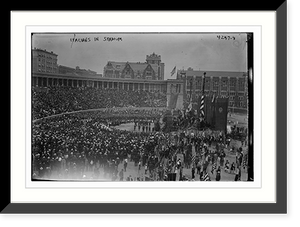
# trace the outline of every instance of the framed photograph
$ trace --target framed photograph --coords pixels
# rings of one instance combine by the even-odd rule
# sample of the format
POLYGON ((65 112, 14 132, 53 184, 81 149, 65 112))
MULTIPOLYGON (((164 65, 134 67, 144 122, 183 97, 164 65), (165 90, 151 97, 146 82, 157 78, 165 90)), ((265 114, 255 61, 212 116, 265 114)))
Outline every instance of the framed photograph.
POLYGON ((7 202, 1 213, 104 213, 142 214, 269 213, 287 213, 287 204, 286 83, 287 79, 286 34, 287 2, 283 1, 266 9, 216 9, 211 8, 195 11, 87 11, 11 12, 11 150, 6 159, 10 163, 7 202))
MULTIPOLYGON (((235 186, 251 186, 243 182, 252 181, 251 187, 259 187, 261 181, 257 170, 254 176, 253 146, 251 140, 253 129, 253 115, 248 114, 252 110, 253 97, 247 94, 253 94, 252 79, 247 74, 246 68, 253 64, 249 59, 248 53, 253 53, 253 34, 260 31, 249 27, 247 32, 228 32, 218 33, 206 31, 198 32, 199 28, 188 28, 188 33, 177 27, 174 31, 162 32, 170 28, 166 26, 141 28, 116 27, 112 29, 127 31, 118 33, 105 32, 90 33, 82 32, 83 27, 79 27, 80 33, 60 33, 69 27, 52 27, 51 33, 38 32, 40 28, 27 26, 27 32, 30 37, 32 66, 31 97, 28 101, 28 119, 31 114, 31 153, 27 153, 27 160, 31 168, 27 170, 26 187, 59 187, 61 183, 80 182, 77 186, 86 187, 88 182, 97 187, 129 187, 137 186, 146 187, 212 187, 211 183, 223 187, 232 187, 231 181, 237 181, 235 186), (59 57, 55 52, 39 48, 47 43, 51 45, 61 45, 60 49, 64 55, 70 56, 68 65, 75 61, 88 63, 98 58, 103 64, 103 73, 99 74, 89 69, 75 68, 57 64, 59 57), (135 55, 145 58, 145 62, 121 61, 117 59, 136 58, 135 55), (186 48, 199 50, 190 56, 184 52, 186 48), (109 58, 105 55, 97 57, 99 52, 108 52, 109 58), (148 50, 160 50, 160 55, 153 52, 148 54, 148 50), (206 67, 206 69, 195 69, 190 66, 206 67), (215 63, 209 64, 208 54, 210 59, 214 59, 215 63), (174 47, 181 47, 180 55, 174 47), (190 64, 189 68, 183 69, 186 64, 190 64), (221 70, 227 64, 227 70, 221 70), (108 60, 115 57, 117 61, 108 60), (173 68, 171 62, 177 63, 173 68), (148 31, 141 32, 142 28, 148 31)), ((260 160, 257 154, 255 164, 259 167, 260 160)))

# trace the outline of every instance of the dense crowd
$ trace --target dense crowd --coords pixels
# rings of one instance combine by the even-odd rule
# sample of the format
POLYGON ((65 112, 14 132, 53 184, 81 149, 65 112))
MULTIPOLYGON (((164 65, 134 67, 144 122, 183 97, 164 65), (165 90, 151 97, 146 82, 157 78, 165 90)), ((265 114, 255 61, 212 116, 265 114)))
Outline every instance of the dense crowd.
POLYGON ((74 115, 66 117, 62 116, 54 119, 46 119, 33 125, 33 151, 32 153, 34 170, 39 172, 40 177, 47 177, 51 178, 51 173, 57 172, 60 178, 81 178, 85 172, 98 169, 101 167, 104 168, 104 172, 112 176, 113 172, 118 164, 131 153, 135 153, 142 148, 146 135, 142 133, 133 133, 124 131, 114 130, 103 127, 103 123, 101 123, 101 119, 95 118, 83 118, 74 115))
MULTIPOLYGON (((33 179, 49 178, 68 179, 81 179, 92 173, 92 179, 98 179, 103 178, 111 180, 132 180, 131 176, 124 178, 128 163, 133 162, 139 173, 144 172, 135 180, 144 180, 142 176, 149 176, 149 179, 162 181, 170 179, 170 174, 179 173, 179 180, 188 180, 183 173, 183 168, 191 170, 191 181, 198 174, 200 180, 207 181, 214 175, 216 181, 221 179, 221 168, 228 173, 235 173, 235 180, 241 180, 241 168, 245 168, 247 161, 247 157, 241 148, 235 150, 227 148, 230 144, 229 137, 222 133, 204 133, 208 127, 204 122, 189 112, 172 112, 160 107, 166 107, 166 94, 141 91, 133 91, 109 89, 58 87, 51 87, 47 88, 32 88, 32 111, 33 115, 32 134, 32 173, 33 179), (126 123, 133 123, 133 131, 118 130, 114 127, 126 123), (229 162, 224 151, 225 147, 236 156, 234 161, 229 162), (185 131, 192 126, 197 129, 201 129, 203 133, 196 134, 185 131), (79 111, 71 114, 64 113, 79 111)), ((232 134, 240 138, 240 130, 234 129, 232 134)))
POLYGON ((165 93, 156 92, 123 90, 109 89, 101 89, 89 87, 58 87, 40 88, 32 87, 32 108, 33 118, 36 119, 57 114, 81 110, 103 108, 126 107, 166 107, 167 100, 165 93))
MULTIPOLYGON (((87 173, 93 172, 93 178, 98 179, 101 171, 105 178, 113 180, 123 180, 124 173, 128 161, 132 161, 140 169, 142 166, 152 179, 159 180, 167 180, 168 173, 179 171, 181 180, 185 179, 182 173, 183 168, 192 169, 194 179, 196 170, 200 177, 207 176, 207 169, 209 165, 213 165, 218 160, 218 166, 226 167, 224 160, 225 155, 224 150, 224 135, 220 134, 208 135, 199 135, 187 134, 182 132, 174 135, 168 133, 148 131, 144 132, 126 131, 118 130, 108 127, 108 122, 98 113, 91 112, 87 113, 80 113, 52 118, 42 120, 33 124, 32 137, 32 148, 33 174, 34 178, 41 178, 80 179, 87 173), (183 159, 178 159, 178 154, 182 154, 183 159), (214 143, 217 149, 210 149, 214 143)), ((234 165, 237 166, 242 166, 242 160, 238 159, 234 165)), ((232 165, 229 170, 232 171, 232 165)))

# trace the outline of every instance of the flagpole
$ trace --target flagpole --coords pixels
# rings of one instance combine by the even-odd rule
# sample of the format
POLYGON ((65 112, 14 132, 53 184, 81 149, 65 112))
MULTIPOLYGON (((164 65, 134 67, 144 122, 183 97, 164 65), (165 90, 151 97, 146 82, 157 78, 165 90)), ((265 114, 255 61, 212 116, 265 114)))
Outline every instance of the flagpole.
POLYGON ((205 78, 206 72, 204 72, 203 81, 202 94, 204 96, 205 82, 205 78))
POLYGON ((192 78, 190 81, 190 104, 192 101, 192 78))
MULTIPOLYGON (((202 96, 204 101, 205 99, 205 83, 206 79, 205 81, 206 77, 205 79, 206 72, 204 72, 203 75, 202 91, 202 96)), ((204 106, 203 107, 204 109, 204 106)))

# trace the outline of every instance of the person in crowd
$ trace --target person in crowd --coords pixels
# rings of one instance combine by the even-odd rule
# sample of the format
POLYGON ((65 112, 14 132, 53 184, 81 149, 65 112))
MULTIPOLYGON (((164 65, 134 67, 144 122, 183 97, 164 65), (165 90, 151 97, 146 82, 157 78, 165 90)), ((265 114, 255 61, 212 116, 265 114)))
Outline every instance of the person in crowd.
POLYGON ((144 167, 145 171, 145 176, 147 174, 148 170, 148 164, 146 163, 144 167))
POLYGON ((124 172, 122 168, 121 171, 119 173, 119 177, 120 181, 123 181, 124 177, 124 172))
POLYGON ((230 173, 230 165, 229 160, 226 160, 225 167, 224 171, 228 173, 230 173))
POLYGON ((126 159, 125 157, 124 164, 124 171, 125 173, 127 168, 128 162, 127 157, 126 159))
POLYGON ((240 179, 240 168, 239 167, 235 168, 235 172, 234 170, 235 176, 234 181, 239 181, 240 179))
POLYGON ((192 179, 195 179, 195 167, 192 167, 192 179))
POLYGON ((221 167, 219 166, 216 172, 216 181, 220 181, 221 179, 221 167))
POLYGON ((235 163, 233 161, 230 168, 230 173, 234 173, 234 172, 236 169, 235 163))
POLYGON ((220 162, 220 166, 223 167, 224 165, 224 160, 226 156, 225 151, 224 153, 224 149, 220 154, 219 156, 220 162))

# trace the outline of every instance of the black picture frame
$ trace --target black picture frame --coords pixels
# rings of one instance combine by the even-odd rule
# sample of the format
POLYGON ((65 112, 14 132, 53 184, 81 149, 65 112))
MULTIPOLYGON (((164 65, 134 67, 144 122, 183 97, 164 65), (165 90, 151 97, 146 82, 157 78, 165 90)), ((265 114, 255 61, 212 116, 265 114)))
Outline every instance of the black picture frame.
POLYGON ((199 10, 265 10, 276 11, 276 90, 277 92, 276 99, 276 203, 12 203, 11 198, 10 165, 11 161, 9 151, 2 156, 8 164, 6 170, 8 176, 7 180, 2 182, 1 205, 0 209, 2 214, 97 214, 190 214, 282 214, 287 213, 287 1, 276 1, 268 3, 271 4, 267 7, 259 4, 249 6, 246 4, 238 8, 230 5, 226 7, 221 5, 204 7, 199 10))

